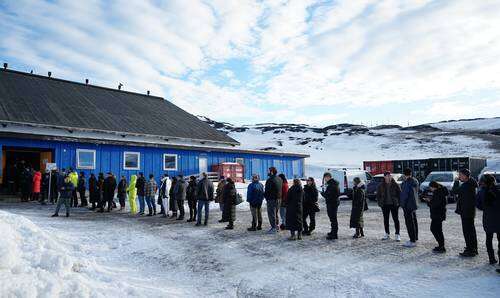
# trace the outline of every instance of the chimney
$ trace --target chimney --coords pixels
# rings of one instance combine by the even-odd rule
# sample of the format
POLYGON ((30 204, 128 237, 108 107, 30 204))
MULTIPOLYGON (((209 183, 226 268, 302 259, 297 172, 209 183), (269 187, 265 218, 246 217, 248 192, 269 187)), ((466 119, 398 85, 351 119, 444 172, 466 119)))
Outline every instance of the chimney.
POLYGON ((118 88, 118 90, 122 90, 121 89, 123 85, 122 83, 119 83, 118 88))
POLYGON ((88 85, 89 83, 89 79, 85 79, 85 84, 88 85))
POLYGON ((150 91, 148 89, 147 91, 147 95, 149 96, 150 95, 150 91))
POLYGON ((52 73, 51 72, 50 70, 48 73, 48 77, 50 78, 52 73))
POLYGON ((6 69, 8 68, 8 63, 3 63, 3 68, 6 69))

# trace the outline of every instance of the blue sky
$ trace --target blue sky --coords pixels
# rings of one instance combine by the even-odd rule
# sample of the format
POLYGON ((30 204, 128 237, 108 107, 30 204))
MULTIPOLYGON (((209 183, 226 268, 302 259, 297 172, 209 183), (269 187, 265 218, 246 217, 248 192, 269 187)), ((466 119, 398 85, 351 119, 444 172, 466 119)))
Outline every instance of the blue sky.
POLYGON ((451 119, 500 116, 500 17, 500 1, 475 1, 464 0, 444 1, 419 0, 398 1, 394 0, 380 1, 367 0, 345 1, 111 1, 56 1, 0 0, 0 59, 14 69, 44 74, 51 70, 55 77, 79 81, 89 78, 92 84, 115 87, 121 82, 126 90, 144 93, 148 90, 173 102, 192 113, 238 124, 269 122, 305 123, 322 126, 343 122, 369 124, 416 124, 451 119))

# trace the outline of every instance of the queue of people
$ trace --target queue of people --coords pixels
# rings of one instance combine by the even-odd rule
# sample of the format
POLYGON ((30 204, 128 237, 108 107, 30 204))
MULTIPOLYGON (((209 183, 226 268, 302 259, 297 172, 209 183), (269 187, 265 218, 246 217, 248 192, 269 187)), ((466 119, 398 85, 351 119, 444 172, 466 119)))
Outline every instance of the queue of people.
MULTIPOLYGON (((86 186, 88 185, 90 208, 99 212, 110 211, 116 207, 114 197, 116 191, 121 210, 125 209, 127 196, 131 214, 145 215, 148 206, 147 216, 161 215, 179 220, 185 220, 185 200, 189 208, 189 218, 186 222, 195 222, 195 226, 208 225, 211 201, 218 202, 223 217, 218 222, 228 223, 225 229, 234 230, 236 218, 236 206, 243 201, 232 179, 222 177, 214 191, 214 185, 208 178, 206 173, 202 173, 200 177, 190 176, 187 182, 182 175, 170 178, 166 175, 162 175, 159 186, 151 173, 146 180, 143 173, 131 176, 129 184, 123 175, 118 184, 113 173, 95 175, 91 173, 87 183, 84 172, 78 175, 71 168, 67 173, 64 169, 58 173, 53 173, 53 178, 56 182, 57 206, 53 216, 57 216, 63 204, 66 208, 66 216, 70 216, 70 208, 78 205, 78 195, 83 208, 87 205, 86 194, 86 186), (140 206, 137 211, 137 200, 140 206), (157 204, 160 210, 157 214, 157 204)), ((316 228, 316 215, 320 210, 318 199, 321 195, 325 200, 326 210, 330 223, 330 230, 326 238, 333 241, 338 239, 338 222, 337 215, 340 204, 339 182, 333 179, 331 173, 324 173, 323 182, 319 192, 314 179, 309 177, 304 186, 300 179, 294 179, 290 188, 284 174, 278 175, 276 168, 271 166, 264 186, 257 175, 253 175, 252 181, 248 186, 246 199, 250 207, 252 218, 251 225, 247 230, 251 232, 263 230, 262 205, 265 199, 269 224, 268 234, 274 234, 287 229, 290 233, 289 240, 301 240, 303 236, 310 236, 316 228)), ((499 242, 497 254, 500 259, 500 192, 493 175, 484 174, 478 184, 468 169, 462 169, 459 173, 460 183, 455 184, 452 193, 457 196, 456 213, 460 215, 465 243, 465 250, 459 254, 463 257, 473 257, 478 255, 477 236, 474 223, 477 208, 483 211, 483 226, 486 233, 486 245, 490 264, 499 263, 492 245, 495 234, 499 242)), ((378 186, 376 199, 383 215, 384 235, 381 240, 386 241, 391 239, 390 226, 390 217, 392 217, 395 231, 394 240, 401 241, 399 217, 398 212, 402 208, 409 240, 403 246, 411 248, 418 244, 419 229, 416 211, 418 207, 418 180, 413 177, 411 169, 405 169, 401 186, 394 180, 389 172, 384 173, 384 182, 378 186)), ((447 188, 433 180, 429 185, 433 196, 423 198, 429 207, 431 221, 430 230, 438 244, 432 251, 438 253, 446 253, 443 225, 447 216, 447 200, 450 193, 447 188)), ((368 208, 364 182, 355 177, 352 195, 352 205, 349 226, 355 231, 352 237, 355 239, 365 237, 363 214, 368 208)), ((41 192, 43 178, 35 173, 33 177, 33 194, 41 192)))

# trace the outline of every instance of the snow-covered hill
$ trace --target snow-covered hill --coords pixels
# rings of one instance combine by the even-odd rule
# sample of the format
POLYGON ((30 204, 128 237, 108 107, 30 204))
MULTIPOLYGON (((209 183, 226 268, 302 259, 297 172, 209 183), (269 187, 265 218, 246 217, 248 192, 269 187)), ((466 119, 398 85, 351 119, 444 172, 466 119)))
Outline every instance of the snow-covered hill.
POLYGON ((395 125, 388 125, 373 127, 349 124, 340 124, 323 127, 315 127, 302 124, 283 124, 269 123, 250 125, 236 126, 229 123, 219 122, 200 116, 200 118, 216 128, 227 133, 233 138, 239 141, 242 148, 306 153, 311 156, 307 161, 308 168, 312 171, 315 167, 336 166, 361 167, 364 160, 379 160, 423 158, 446 156, 478 156, 490 159, 500 159, 500 118, 450 121, 409 127, 403 127, 395 125))

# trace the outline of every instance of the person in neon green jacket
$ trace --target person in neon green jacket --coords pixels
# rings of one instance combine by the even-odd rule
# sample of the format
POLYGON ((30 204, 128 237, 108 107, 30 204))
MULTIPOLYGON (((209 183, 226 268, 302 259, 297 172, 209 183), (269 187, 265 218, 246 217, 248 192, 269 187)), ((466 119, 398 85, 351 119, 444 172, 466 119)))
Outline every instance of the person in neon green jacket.
POLYGON ((132 175, 130 181, 130 183, 127 190, 128 194, 129 203, 130 207, 130 210, 132 214, 136 214, 137 213, 137 209, 136 200, 137 194, 136 183, 137 177, 136 175, 132 175))
POLYGON ((70 179, 71 184, 73 184, 73 188, 72 195, 70 200, 71 204, 73 207, 77 207, 78 205, 77 189, 78 181, 78 176, 77 172, 70 168, 70 172, 71 171, 68 175, 69 181, 70 179))

